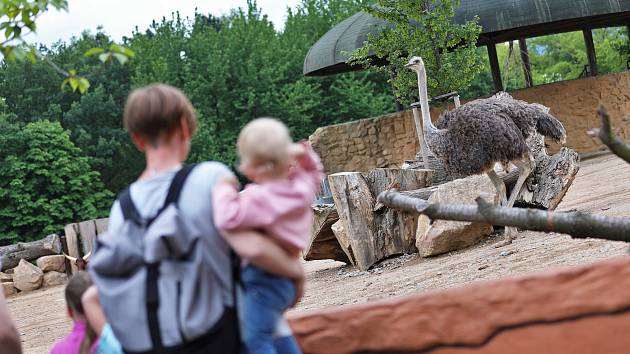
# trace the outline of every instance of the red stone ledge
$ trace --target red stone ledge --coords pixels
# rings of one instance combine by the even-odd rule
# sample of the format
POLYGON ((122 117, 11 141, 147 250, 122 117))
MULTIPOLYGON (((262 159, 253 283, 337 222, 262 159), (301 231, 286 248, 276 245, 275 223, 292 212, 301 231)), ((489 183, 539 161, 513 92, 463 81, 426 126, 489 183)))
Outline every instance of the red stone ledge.
POLYGON ((306 312, 289 316, 291 326, 305 354, 404 353, 460 354, 465 353, 575 353, 579 354, 604 353, 609 354, 630 353, 630 256, 587 265, 488 282, 482 282, 451 290, 435 291, 404 297, 306 312))

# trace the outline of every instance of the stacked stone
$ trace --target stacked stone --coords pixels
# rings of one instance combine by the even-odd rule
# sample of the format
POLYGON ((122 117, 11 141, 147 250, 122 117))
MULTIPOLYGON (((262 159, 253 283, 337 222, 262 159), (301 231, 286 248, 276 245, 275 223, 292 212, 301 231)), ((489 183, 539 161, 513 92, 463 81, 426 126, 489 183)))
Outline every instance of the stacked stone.
POLYGON ((0 272, 0 278, 5 296, 17 295, 18 291, 24 292, 36 290, 42 287, 48 287, 62 285, 66 283, 67 279, 65 272, 65 257, 62 255, 52 255, 38 258, 35 265, 23 259, 21 259, 17 267, 8 270, 4 273, 0 272))

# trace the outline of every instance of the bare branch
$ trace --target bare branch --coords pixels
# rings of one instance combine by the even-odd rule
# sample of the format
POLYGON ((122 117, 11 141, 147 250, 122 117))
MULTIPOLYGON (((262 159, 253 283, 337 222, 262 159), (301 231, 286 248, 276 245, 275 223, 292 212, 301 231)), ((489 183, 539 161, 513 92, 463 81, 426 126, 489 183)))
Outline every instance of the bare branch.
POLYGON ((480 222, 496 225, 511 226, 534 231, 553 232, 568 234, 575 238, 597 238, 618 241, 630 242, 630 218, 620 218, 576 212, 570 213, 548 212, 543 210, 499 207, 487 203, 480 198, 477 199, 477 206, 473 205, 429 203, 424 200, 407 196, 395 191, 385 191, 379 195, 378 201, 389 208, 425 215, 432 219, 480 222))
POLYGON ((603 144, 605 145, 616 155, 630 164, 630 146, 628 145, 620 138, 613 133, 611 127, 610 118, 604 106, 600 106, 598 113, 601 120, 601 128, 595 128, 589 131, 589 135, 600 139, 603 144))

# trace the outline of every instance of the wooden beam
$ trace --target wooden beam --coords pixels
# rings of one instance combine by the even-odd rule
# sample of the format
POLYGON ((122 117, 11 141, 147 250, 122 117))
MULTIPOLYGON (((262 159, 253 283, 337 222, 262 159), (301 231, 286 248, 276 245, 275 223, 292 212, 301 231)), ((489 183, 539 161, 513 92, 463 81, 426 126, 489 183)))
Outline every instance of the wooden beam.
POLYGON ((502 82, 499 63, 496 48, 496 43, 491 43, 487 45, 487 47, 489 60, 493 79, 496 91, 498 92, 504 90, 503 84, 502 82))
POLYGON ((534 86, 532 74, 531 69, 531 65, 528 50, 526 39, 523 38, 518 40, 521 58, 523 66, 524 74, 525 79, 527 87, 532 87, 534 86))
POLYGON ((586 46, 586 50, 589 62, 590 70, 590 76, 598 76, 598 68, 596 55, 594 43, 592 33, 592 29, 583 29, 583 33, 586 46))

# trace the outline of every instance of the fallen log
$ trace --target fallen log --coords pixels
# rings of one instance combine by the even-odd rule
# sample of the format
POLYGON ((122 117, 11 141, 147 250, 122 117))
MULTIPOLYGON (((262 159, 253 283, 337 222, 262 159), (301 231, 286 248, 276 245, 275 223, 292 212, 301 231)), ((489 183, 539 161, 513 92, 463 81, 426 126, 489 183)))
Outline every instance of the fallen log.
POLYGON ((534 209, 511 208, 492 206, 481 198, 476 198, 477 206, 471 205, 463 205, 431 204, 424 200, 407 196, 395 191, 385 191, 379 195, 378 199, 383 205, 395 209, 425 215, 432 219, 437 219, 461 221, 486 222, 494 225, 511 226, 534 231, 565 233, 575 238, 596 238, 617 241, 630 242, 630 218, 623 218, 589 214, 577 212, 566 213, 546 211, 534 209))
POLYGON ((36 241, 24 243, 19 243, 12 245, 0 247, 0 270, 4 269, 4 270, 16 267, 21 259, 31 262, 43 256, 61 254, 62 248, 59 235, 53 234, 36 241))
MULTIPOLYGON (((520 207, 531 207, 539 209, 554 210, 560 202, 568 190, 576 176, 579 169, 579 154, 573 150, 567 148, 563 148, 556 154, 552 156, 548 156, 544 150, 544 141, 540 135, 537 142, 531 144, 538 144, 542 146, 539 150, 533 151, 533 155, 536 156, 535 168, 523 189, 515 204, 520 207)), ((438 189, 437 184, 432 186, 416 190, 411 190, 400 192, 403 194, 412 197, 427 200, 438 189)), ((503 173, 499 175, 506 185, 508 196, 512 189, 518 178, 518 171, 514 170, 507 174, 503 173)))
POLYGON ((313 207, 314 215, 313 225, 310 239, 308 244, 304 251, 304 259, 308 261, 330 259, 347 263, 352 263, 340 245, 331 227, 335 223, 339 220, 338 214, 333 204, 318 205, 313 207))

